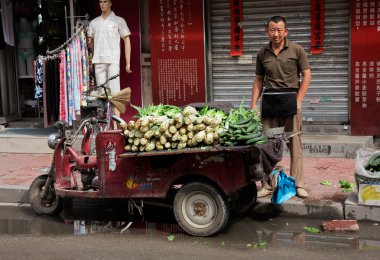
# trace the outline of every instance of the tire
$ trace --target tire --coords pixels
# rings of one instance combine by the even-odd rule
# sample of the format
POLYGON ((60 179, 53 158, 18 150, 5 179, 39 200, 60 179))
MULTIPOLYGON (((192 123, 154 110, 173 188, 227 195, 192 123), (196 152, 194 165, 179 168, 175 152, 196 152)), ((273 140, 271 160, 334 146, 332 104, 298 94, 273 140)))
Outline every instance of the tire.
POLYGON ((173 204, 174 215, 179 225, 190 235, 204 237, 214 235, 224 228, 229 219, 229 208, 224 198, 219 191, 209 184, 198 182, 193 182, 185 185, 176 193, 173 204))
POLYGON ((239 217, 247 215, 252 209, 257 199, 257 188, 255 183, 254 182, 247 185, 238 191, 237 196, 234 196, 231 203, 231 210, 232 214, 236 217, 239 217))
POLYGON ((63 205, 62 198, 56 196, 55 191, 53 186, 49 188, 46 199, 42 199, 40 196, 45 184, 48 177, 47 175, 41 175, 34 180, 31 185, 29 191, 29 200, 32 207, 35 212, 40 215, 47 215, 51 216, 59 214, 63 210, 63 205))

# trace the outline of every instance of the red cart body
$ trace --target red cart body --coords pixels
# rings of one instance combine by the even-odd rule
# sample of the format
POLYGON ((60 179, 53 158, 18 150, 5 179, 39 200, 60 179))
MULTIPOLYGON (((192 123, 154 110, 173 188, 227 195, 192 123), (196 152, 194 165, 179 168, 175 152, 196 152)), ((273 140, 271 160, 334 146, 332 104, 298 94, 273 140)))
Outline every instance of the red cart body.
POLYGON ((208 236, 219 232, 228 222, 230 212, 241 214, 247 212, 256 201, 257 194, 255 179, 261 168, 260 151, 255 145, 234 147, 212 146, 203 148, 181 149, 135 153, 126 153, 124 149, 125 143, 125 138, 121 131, 104 131, 96 134, 96 153, 91 154, 88 143, 91 139, 89 132, 85 135, 79 152, 63 137, 55 147, 53 163, 49 174, 40 176, 32 183, 29 193, 29 197, 33 208, 38 214, 54 215, 60 212, 63 202, 62 198, 70 200, 74 198, 125 198, 134 207, 138 208, 141 213, 143 207, 136 204, 135 199, 145 200, 160 199, 172 205, 175 217, 179 225, 190 234, 198 236, 208 236))
POLYGON ((120 131, 106 131, 98 134, 96 138, 96 156, 78 155, 73 148, 68 147, 63 155, 58 154, 62 151, 56 148, 55 163, 55 188, 58 195, 64 197, 90 197, 113 198, 165 198, 173 185, 180 185, 193 181, 202 181, 210 183, 222 191, 225 197, 229 197, 242 188, 254 182, 255 170, 259 160, 260 150, 255 146, 234 147, 212 146, 203 148, 157 151, 137 153, 124 153, 125 139, 120 131), (95 167, 98 169, 98 176, 99 186, 98 190, 81 191, 74 188, 78 185, 73 177, 74 170, 82 170, 95 167))

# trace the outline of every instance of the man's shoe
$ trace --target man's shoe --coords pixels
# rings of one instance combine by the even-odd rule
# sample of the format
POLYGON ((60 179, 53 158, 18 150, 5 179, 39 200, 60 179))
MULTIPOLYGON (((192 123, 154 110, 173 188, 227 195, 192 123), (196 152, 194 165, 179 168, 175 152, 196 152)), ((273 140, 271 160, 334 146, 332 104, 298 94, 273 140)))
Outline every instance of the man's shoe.
POLYGON ((262 189, 258 191, 257 196, 259 198, 267 196, 272 194, 273 192, 273 191, 263 188, 262 189))
POLYGON ((307 198, 309 195, 307 191, 305 189, 301 188, 297 188, 296 191, 297 196, 301 198, 307 198))

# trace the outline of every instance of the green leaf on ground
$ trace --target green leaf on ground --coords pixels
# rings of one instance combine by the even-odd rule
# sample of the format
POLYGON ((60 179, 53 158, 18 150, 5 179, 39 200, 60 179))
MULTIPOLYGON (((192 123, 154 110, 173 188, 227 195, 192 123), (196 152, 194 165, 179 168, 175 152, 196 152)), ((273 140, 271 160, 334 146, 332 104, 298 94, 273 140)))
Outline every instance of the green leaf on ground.
POLYGON ((339 181, 340 187, 341 188, 343 189, 342 192, 349 192, 353 190, 356 186, 356 184, 354 183, 349 182, 346 180, 343 179, 339 181))
POLYGON ((172 234, 171 234, 167 236, 168 241, 172 242, 175 238, 176 237, 172 234))
POLYGON ((322 185, 331 186, 332 184, 332 182, 331 181, 323 180, 319 183, 322 185))
POLYGON ((262 248, 267 246, 267 242, 265 241, 260 241, 262 242, 258 242, 251 244, 252 243, 245 245, 248 247, 246 248, 255 249, 262 248))
POLYGON ((321 230, 317 228, 312 227, 308 227, 304 226, 304 230, 305 230, 311 233, 321 233, 321 230))

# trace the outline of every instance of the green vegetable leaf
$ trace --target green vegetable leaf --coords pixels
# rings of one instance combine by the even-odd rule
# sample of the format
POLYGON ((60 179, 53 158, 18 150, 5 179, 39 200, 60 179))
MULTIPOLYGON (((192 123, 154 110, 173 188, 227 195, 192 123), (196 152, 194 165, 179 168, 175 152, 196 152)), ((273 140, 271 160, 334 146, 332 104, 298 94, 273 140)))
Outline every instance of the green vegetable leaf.
POLYGON ((345 192, 349 192, 353 190, 356 186, 356 184, 354 183, 349 182, 346 180, 343 179, 339 181, 340 187, 340 188, 344 189, 341 191, 345 192))
POLYGON ((175 236, 172 234, 171 234, 167 236, 168 241, 172 242, 173 240, 174 242, 175 236))
POLYGON ((246 245, 248 247, 246 248, 255 249, 266 247, 268 243, 265 241, 259 241, 261 242, 257 242, 252 244, 250 243, 246 245))
POLYGON ((331 186, 332 184, 332 182, 330 181, 324 180, 319 183, 322 185, 331 186))
POLYGON ((312 227, 308 227, 304 226, 304 230, 305 230, 311 233, 321 233, 321 230, 317 228, 312 227))

